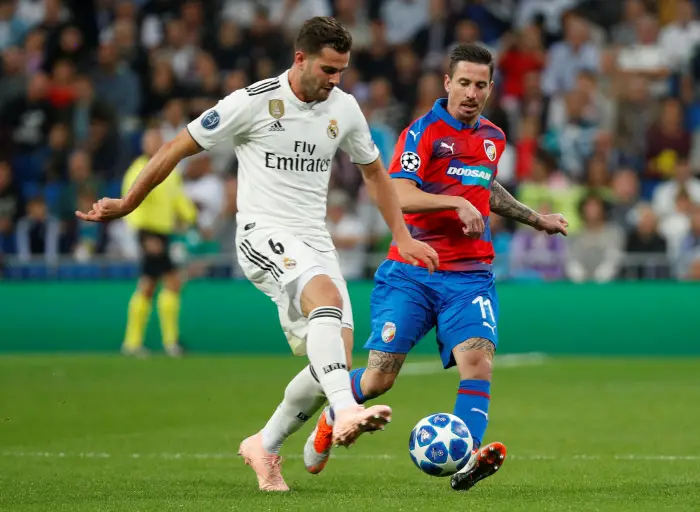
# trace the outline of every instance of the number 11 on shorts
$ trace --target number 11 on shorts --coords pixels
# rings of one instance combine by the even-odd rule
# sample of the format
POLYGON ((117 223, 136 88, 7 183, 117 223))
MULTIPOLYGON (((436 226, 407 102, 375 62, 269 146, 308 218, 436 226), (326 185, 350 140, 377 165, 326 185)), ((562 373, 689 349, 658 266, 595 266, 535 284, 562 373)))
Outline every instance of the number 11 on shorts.
POLYGON ((492 306, 490 299, 484 299, 483 296, 477 296, 472 302, 472 304, 478 304, 481 311, 482 319, 486 321, 490 317, 491 322, 495 324, 496 322, 492 306))

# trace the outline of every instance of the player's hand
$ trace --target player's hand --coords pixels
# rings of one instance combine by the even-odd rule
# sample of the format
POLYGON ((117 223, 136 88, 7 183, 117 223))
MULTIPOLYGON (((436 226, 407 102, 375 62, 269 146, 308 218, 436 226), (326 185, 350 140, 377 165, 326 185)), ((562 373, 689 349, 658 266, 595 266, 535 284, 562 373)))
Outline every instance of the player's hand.
POLYGON ((567 237, 568 233, 567 228, 570 225, 562 214, 548 214, 546 215, 541 215, 534 226, 537 230, 546 232, 550 235, 560 233, 567 237))
POLYGON ((123 217, 131 213, 131 209, 127 207, 123 199, 102 198, 96 203, 94 203, 92 208, 89 212, 85 213, 78 211, 74 212, 78 218, 85 221, 96 222, 105 222, 123 217))
POLYGON ((456 210, 460 220, 461 220, 464 225, 463 230, 464 234, 471 239, 477 239, 481 237, 485 230, 485 226, 482 214, 477 209, 471 202, 465 200, 462 206, 461 206, 456 210))
POLYGON ((432 247, 425 243, 411 238, 404 242, 397 242, 398 251, 402 258, 413 265, 417 265, 422 261, 426 266, 431 274, 433 272, 439 267, 439 259, 437 253, 432 247))

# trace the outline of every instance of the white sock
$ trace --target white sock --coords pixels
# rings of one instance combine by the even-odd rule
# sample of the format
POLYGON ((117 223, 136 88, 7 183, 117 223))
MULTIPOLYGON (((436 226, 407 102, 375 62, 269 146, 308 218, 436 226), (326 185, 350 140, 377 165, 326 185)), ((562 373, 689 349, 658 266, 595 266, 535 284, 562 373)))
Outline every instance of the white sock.
POLYGON ((309 316, 309 328, 307 336, 307 351, 312 370, 318 379, 325 395, 336 412, 356 404, 351 388, 350 378, 348 370, 345 349, 341 334, 341 326, 342 312, 340 308, 327 306, 314 309, 309 316))
POLYGON ((321 386, 311 373, 309 365, 298 374, 292 380, 285 389, 284 399, 275 411, 262 431, 262 440, 264 449, 269 453, 278 454, 284 440, 303 426, 307 420, 315 414, 323 404, 325 400, 321 386))

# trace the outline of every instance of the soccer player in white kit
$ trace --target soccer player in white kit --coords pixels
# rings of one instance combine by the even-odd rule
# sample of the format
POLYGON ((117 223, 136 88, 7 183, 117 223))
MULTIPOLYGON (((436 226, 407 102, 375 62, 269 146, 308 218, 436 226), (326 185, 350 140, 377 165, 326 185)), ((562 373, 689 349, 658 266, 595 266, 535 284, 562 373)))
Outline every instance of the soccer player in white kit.
POLYGON ((284 491, 289 489, 281 476, 279 450, 284 439, 303 425, 329 399, 333 424, 333 444, 350 446, 363 431, 380 429, 391 420, 391 408, 380 405, 365 408, 354 401, 349 376, 353 322, 349 297, 332 240, 325 226, 326 202, 332 158, 339 147, 360 167, 368 190, 380 210, 403 257, 412 262, 423 261, 432 271, 439 265, 436 252, 426 244, 413 239, 406 228, 396 194, 355 98, 337 89, 342 71, 348 67, 352 41, 349 32, 333 18, 318 17, 307 20, 297 35, 293 66, 281 75, 233 92, 187 126, 174 140, 162 146, 145 167, 126 196, 120 199, 100 199, 89 213, 75 212, 81 220, 106 221, 126 216, 144 201, 149 192, 165 179, 182 159, 220 144, 232 144, 239 159, 237 233, 238 259, 247 278, 276 303, 281 324, 295 355, 307 354, 310 363, 287 386, 283 400, 263 430, 241 442, 239 452, 256 473, 261 490, 284 491))

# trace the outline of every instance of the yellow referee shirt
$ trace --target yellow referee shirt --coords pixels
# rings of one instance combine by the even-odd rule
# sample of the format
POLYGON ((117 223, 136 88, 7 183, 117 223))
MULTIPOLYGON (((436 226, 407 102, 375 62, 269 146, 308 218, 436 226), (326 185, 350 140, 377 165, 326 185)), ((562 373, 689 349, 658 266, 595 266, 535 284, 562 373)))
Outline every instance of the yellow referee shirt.
MULTIPOLYGON (((185 194, 181 178, 175 170, 159 185, 151 191, 141 205, 124 219, 134 229, 151 231, 163 235, 169 235, 174 233, 178 219, 190 225, 195 221, 197 214, 196 206, 185 194)), ((126 195, 132 185, 149 160, 149 156, 143 155, 134 161, 125 174, 122 185, 122 196, 126 195)))

